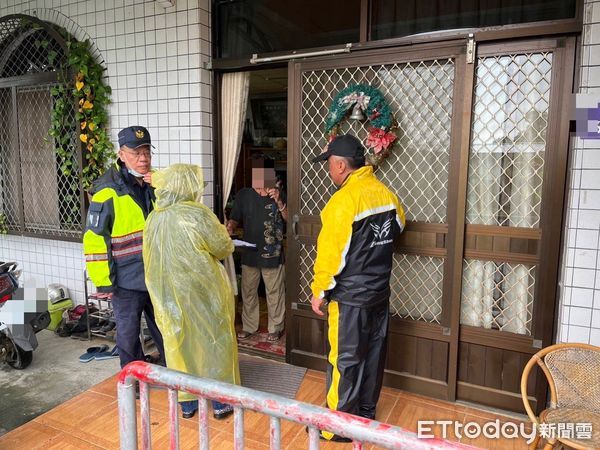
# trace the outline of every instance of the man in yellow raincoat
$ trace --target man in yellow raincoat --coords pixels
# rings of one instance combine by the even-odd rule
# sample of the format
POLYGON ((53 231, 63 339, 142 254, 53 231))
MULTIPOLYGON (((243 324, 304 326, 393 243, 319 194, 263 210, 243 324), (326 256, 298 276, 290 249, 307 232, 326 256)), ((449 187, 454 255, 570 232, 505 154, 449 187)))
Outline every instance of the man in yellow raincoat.
MULTIPOLYGON (((226 229, 209 208, 200 203, 204 187, 202 169, 194 165, 176 164, 166 169, 155 173, 152 180, 157 198, 154 211, 148 218, 144 231, 143 250, 146 284, 155 309, 156 321, 163 336, 167 367, 190 374, 235 384, 240 384, 237 348, 234 325, 234 299, 229 280, 220 261, 233 252, 234 246, 226 229)), ((198 407, 196 397, 185 393, 179 393, 184 419, 193 417, 198 407)), ((224 418, 232 412, 232 406, 213 401, 214 418, 224 418)))

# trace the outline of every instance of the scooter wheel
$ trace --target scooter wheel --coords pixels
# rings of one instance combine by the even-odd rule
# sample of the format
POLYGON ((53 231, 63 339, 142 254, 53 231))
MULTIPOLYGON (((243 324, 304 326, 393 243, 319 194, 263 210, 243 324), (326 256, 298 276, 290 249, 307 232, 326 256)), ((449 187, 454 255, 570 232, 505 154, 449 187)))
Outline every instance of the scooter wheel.
POLYGON ((15 346, 15 351, 11 354, 14 356, 6 361, 9 365, 15 369, 20 370, 24 369, 30 365, 32 361, 33 357, 33 351, 29 351, 23 350, 15 346))

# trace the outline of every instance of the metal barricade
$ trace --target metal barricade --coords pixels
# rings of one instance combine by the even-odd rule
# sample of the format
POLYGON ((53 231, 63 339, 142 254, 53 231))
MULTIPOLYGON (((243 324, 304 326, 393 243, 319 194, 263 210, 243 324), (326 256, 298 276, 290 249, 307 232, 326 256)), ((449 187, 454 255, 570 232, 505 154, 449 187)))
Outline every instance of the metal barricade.
POLYGON ((270 449, 281 449, 281 418, 308 426, 309 450, 319 449, 319 430, 324 430, 353 439, 353 449, 361 449, 364 442, 390 449, 474 449, 466 445, 437 438, 419 439, 416 434, 398 427, 321 407, 243 387, 209 379, 201 378, 140 361, 136 361, 129 364, 121 371, 118 384, 118 395, 120 438, 121 450, 137 449, 136 389, 134 384, 139 380, 142 444, 143 449, 151 448, 149 396, 149 384, 168 388, 170 436, 170 449, 179 449, 179 437, 177 392, 182 391, 199 396, 199 425, 200 449, 209 450, 208 400, 214 400, 232 405, 234 409, 234 446, 236 450, 244 448, 244 409, 250 410, 270 416, 270 449))

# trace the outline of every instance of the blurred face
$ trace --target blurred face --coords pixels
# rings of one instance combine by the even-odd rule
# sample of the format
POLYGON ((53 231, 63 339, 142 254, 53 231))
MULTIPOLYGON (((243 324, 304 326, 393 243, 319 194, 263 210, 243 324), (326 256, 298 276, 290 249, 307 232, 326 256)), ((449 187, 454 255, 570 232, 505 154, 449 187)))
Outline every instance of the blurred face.
POLYGON ((119 157, 128 169, 132 169, 140 174, 144 175, 150 172, 152 155, 150 146, 146 145, 135 149, 131 149, 126 146, 122 146, 119 151, 119 157))
POLYGON ((257 167, 252 167, 252 187, 256 189, 265 189, 274 188, 277 182, 275 170, 273 168, 257 167))

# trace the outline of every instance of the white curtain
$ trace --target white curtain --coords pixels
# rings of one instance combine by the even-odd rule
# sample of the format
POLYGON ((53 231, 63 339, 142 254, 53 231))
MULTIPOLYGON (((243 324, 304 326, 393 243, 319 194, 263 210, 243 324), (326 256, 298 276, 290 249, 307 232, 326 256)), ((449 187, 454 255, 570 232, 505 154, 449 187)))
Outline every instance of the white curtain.
MULTIPOLYGON (((246 114, 249 86, 249 72, 237 72, 235 73, 227 73, 223 75, 221 89, 221 138, 222 160, 223 198, 222 207, 224 211, 231 191, 233 180, 239 157, 242 139, 243 128, 246 114)), ((230 255, 225 261, 225 267, 230 278, 234 294, 238 294, 237 283, 233 259, 230 255)))
MULTIPOLYGON (((499 187, 497 181, 501 175, 501 167, 498 161, 501 154, 490 152, 481 147, 476 154, 473 147, 470 163, 469 182, 471 186, 469 192, 467 217, 468 223, 477 223, 487 225, 496 225, 496 219, 499 205, 498 204, 499 187)), ((491 329, 493 324, 494 286, 495 288, 494 278, 496 267, 496 263, 476 260, 471 260, 463 267, 464 275, 461 312, 461 324, 476 326, 491 329)))

